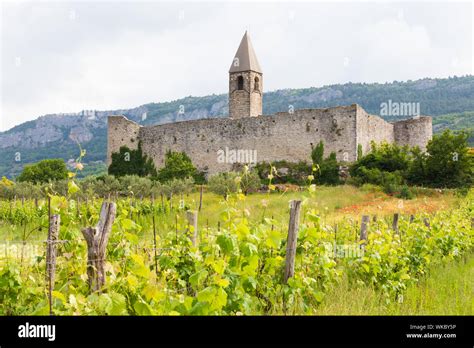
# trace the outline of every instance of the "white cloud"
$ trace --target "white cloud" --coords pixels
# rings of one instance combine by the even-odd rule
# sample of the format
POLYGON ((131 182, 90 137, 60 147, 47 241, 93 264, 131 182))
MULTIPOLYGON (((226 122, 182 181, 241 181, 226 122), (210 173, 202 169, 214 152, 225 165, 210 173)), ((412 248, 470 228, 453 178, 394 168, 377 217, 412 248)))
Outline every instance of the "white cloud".
POLYGON ((137 106, 149 102, 162 102, 187 96, 227 92, 228 69, 244 31, 248 28, 264 74, 264 89, 296 88, 348 82, 378 82, 466 74, 471 73, 472 51, 471 4, 416 3, 383 4, 379 3, 276 3, 163 3, 101 2, 97 3, 28 2, 2 4, 2 98, 0 131, 47 113, 77 111, 84 109, 104 110, 137 106))

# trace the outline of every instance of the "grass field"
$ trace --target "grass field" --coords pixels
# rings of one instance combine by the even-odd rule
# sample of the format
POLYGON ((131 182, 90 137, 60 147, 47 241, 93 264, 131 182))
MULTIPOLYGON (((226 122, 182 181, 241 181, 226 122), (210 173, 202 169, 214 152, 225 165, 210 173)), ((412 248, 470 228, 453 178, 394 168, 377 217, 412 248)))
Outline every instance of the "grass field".
MULTIPOLYGON (((186 230, 186 209, 198 210, 200 192, 175 196, 171 201, 158 199, 154 201, 154 215, 149 199, 123 198, 118 202, 117 220, 112 231, 108 262, 110 291, 118 302, 124 301, 123 296, 131 291, 141 295, 127 312, 133 314, 184 313, 228 313, 220 307, 201 312, 202 300, 211 291, 227 291, 229 296, 252 296, 252 306, 246 309, 250 314, 377 315, 472 315, 474 311, 474 256, 471 242, 462 240, 466 224, 450 217, 450 212, 469 222, 466 200, 449 191, 420 190, 412 200, 404 200, 388 195, 373 187, 358 188, 350 186, 321 187, 314 192, 256 193, 245 197, 233 196, 228 200, 209 192, 204 192, 198 220, 199 239, 202 243, 195 252, 185 239, 178 241, 178 231, 186 230), (293 311, 282 310, 281 290, 264 289, 268 280, 279 288, 279 268, 284 259, 290 200, 302 199, 300 248, 296 278, 311 282, 311 287, 301 284, 295 286, 293 311), (328 258, 321 244, 338 239, 338 244, 354 243, 354 235, 357 241, 362 215, 378 216, 370 229, 368 259, 361 261, 328 258), (244 269, 255 256, 244 255, 249 240, 258 248, 258 263, 267 261, 274 265, 267 274, 244 269), (158 257, 164 263, 155 275, 153 259, 153 228, 151 215, 155 216, 158 247, 172 250, 158 257), (409 260, 411 251, 425 257, 433 257, 433 263, 422 261, 424 275, 413 274, 413 281, 407 281, 406 267, 417 267, 418 261, 409 260), (196 302, 187 279, 192 279, 206 273, 208 287, 200 280, 193 286, 205 294, 196 302), (400 214, 404 241, 394 235, 391 226, 394 212, 400 214), (235 257, 222 251, 233 243, 241 255, 235 257), (270 309, 261 308, 262 296, 272 296, 270 309), (422 222, 423 217, 431 218, 435 230, 426 229, 422 222), (173 307, 182 297, 188 301, 188 308, 173 307), (471 246, 460 258, 456 257, 458 247, 471 246), (380 283, 393 288, 389 296, 380 289, 380 283), (221 271, 205 259, 223 262, 221 271), (414 224, 407 222, 411 213, 417 217, 414 224), (217 239, 231 234, 235 241, 217 239), (425 249, 416 251, 420 240, 425 249), (227 287, 231 278, 234 293, 227 287), (336 225, 340 227, 338 236, 334 235, 336 225), (226 217, 230 211, 234 215, 230 220, 226 217), (240 294, 243 288, 251 293, 240 294), (395 286, 402 286, 403 291, 396 290, 395 286), (402 263, 397 257, 407 258, 402 263), (203 261, 199 254, 207 255, 203 261), (381 272, 371 267, 381 267, 381 272), (257 288, 251 291, 249 284, 257 288)), ((18 280, 18 288, 9 290, 12 301, 5 312, 15 311, 15 298, 21 298, 20 314, 44 313, 45 299, 29 309, 32 294, 44 294, 44 242, 47 236, 47 210, 43 200, 36 209, 33 201, 0 202, 0 212, 12 221, 0 220, 0 239, 4 241, 40 245, 30 261, 13 255, 0 255, 0 275, 6 260, 20 265, 18 279, 14 269, 6 269, 4 276, 18 280), (19 223, 21 214, 38 214, 38 218, 19 223), (36 289, 26 291, 29 285, 36 289)), ((80 228, 96 224, 101 199, 93 198, 77 207, 75 201, 59 200, 57 210, 61 215, 60 239, 69 240, 68 244, 59 247, 58 270, 58 284, 55 291, 57 310, 65 314, 70 312, 100 314, 111 310, 102 308, 105 300, 84 297, 86 290, 84 286, 86 251, 80 228), (80 311, 69 303, 71 294, 82 299, 85 307, 80 311)), ((472 238, 472 230, 464 238, 472 238)))
POLYGON ((375 289, 361 284, 351 284, 345 279, 328 294, 318 312, 321 315, 474 315, 474 254, 470 254, 461 261, 432 267, 428 275, 420 280, 418 284, 410 286, 399 302, 386 303, 386 298, 375 289))
MULTIPOLYGON (((423 212, 430 213, 456 206, 460 199, 451 192, 440 193, 430 191, 430 195, 420 195, 410 200, 404 200, 387 195, 380 191, 359 189, 353 186, 346 185, 337 187, 320 186, 313 195, 306 191, 280 193, 274 192, 270 194, 260 193, 248 195, 245 200, 236 202, 236 208, 246 211, 246 217, 251 221, 256 221, 260 219, 273 217, 279 224, 279 228, 287 228, 289 201, 300 198, 303 202, 303 215, 306 210, 316 209, 326 223, 334 223, 346 218, 352 218, 359 221, 362 214, 375 215, 382 217, 391 217, 395 213, 409 215, 423 212)), ((203 195, 203 202, 198 225, 202 228, 215 227, 220 219, 221 212, 226 208, 222 197, 209 192, 203 195)), ((183 197, 186 205, 191 209, 197 209, 199 205, 199 193, 195 192, 183 197)), ((174 222, 174 216, 170 215, 167 220, 159 222, 171 226, 174 222)), ((179 206, 180 197, 173 197, 172 206, 179 206)), ((166 201, 166 205, 170 204, 166 201)))

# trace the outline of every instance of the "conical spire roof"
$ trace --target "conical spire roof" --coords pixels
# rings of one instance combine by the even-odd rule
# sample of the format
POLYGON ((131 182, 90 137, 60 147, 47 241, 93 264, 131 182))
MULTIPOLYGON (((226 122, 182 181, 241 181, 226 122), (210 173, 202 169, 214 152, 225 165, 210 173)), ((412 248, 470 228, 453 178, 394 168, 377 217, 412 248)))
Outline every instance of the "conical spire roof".
POLYGON ((249 35, 246 31, 242 39, 238 49, 233 60, 230 68, 229 73, 241 72, 250 70, 255 72, 262 73, 262 71, 257 59, 255 52, 251 43, 249 35))

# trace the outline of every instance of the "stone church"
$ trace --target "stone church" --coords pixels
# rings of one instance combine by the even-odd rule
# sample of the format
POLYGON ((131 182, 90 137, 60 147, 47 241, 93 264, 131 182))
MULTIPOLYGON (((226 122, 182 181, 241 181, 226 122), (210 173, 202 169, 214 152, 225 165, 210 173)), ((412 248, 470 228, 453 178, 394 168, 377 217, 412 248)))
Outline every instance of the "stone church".
POLYGON ((107 160, 110 165, 111 153, 118 152, 122 145, 135 150, 140 141, 145 154, 152 158, 157 169, 163 166, 167 150, 185 152, 200 171, 210 174, 232 170, 237 163, 271 162, 281 160, 292 162, 305 161, 310 162, 310 154, 313 147, 323 140, 325 147, 325 156, 335 151, 338 160, 348 162, 356 161, 359 144, 364 154, 370 150, 370 141, 396 143, 402 145, 418 146, 423 149, 432 136, 432 118, 427 116, 419 116, 409 119, 391 123, 387 122, 378 116, 369 114, 360 106, 356 104, 320 109, 300 109, 268 115, 262 115, 263 81, 263 73, 250 39, 249 34, 245 33, 230 66, 229 73, 229 117, 225 117, 185 121, 152 126, 142 126, 120 115, 108 117, 108 147, 107 160))

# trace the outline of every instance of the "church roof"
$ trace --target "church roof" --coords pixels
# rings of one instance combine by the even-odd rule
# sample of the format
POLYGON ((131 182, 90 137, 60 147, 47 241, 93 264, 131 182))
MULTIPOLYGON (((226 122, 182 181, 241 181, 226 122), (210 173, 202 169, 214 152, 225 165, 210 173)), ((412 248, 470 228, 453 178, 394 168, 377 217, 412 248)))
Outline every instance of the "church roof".
POLYGON ((251 43, 249 35, 246 31, 242 39, 238 49, 232 62, 232 64, 229 70, 229 73, 241 72, 250 70, 255 72, 262 73, 262 71, 257 59, 255 52, 251 43))

